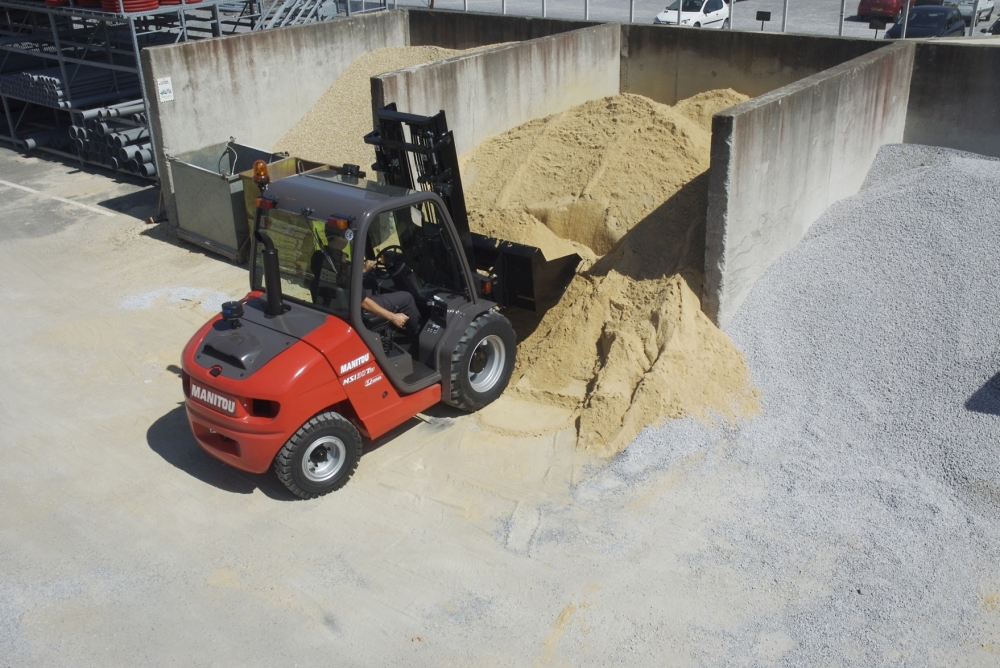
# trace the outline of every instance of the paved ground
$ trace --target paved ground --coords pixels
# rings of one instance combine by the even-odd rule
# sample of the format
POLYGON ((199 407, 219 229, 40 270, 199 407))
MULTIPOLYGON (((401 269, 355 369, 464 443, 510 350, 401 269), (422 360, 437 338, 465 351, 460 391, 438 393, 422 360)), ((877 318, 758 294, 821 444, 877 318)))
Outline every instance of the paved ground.
POLYGON ((700 564, 690 559, 713 540, 711 529, 739 510, 731 501, 739 490, 728 488, 723 477, 705 480, 659 464, 629 472, 628 485, 606 465, 579 456, 564 432, 538 438, 501 437, 489 422, 509 427, 524 406, 499 406, 486 420, 439 411, 423 422, 415 420, 365 454, 355 478, 339 493, 313 502, 294 502, 272 476, 246 476, 217 463, 195 447, 182 412, 178 360, 184 342, 227 296, 244 293, 245 270, 174 242, 160 229, 140 222, 156 208, 153 190, 0 149, 0 266, 4 267, 4 317, 0 322, 0 563, 0 666, 217 665, 684 665, 694 663, 700 647, 753 611, 746 597, 733 593, 734 575, 725 565, 700 564))
MULTIPOLYGON (((840 0, 788 0, 788 16, 786 30, 795 33, 829 35, 838 35, 842 5, 840 0)), ((605 0, 589 0, 589 17, 593 20, 628 22, 631 14, 637 23, 652 23, 655 16, 671 3, 666 0, 605 0)), ((771 20, 762 27, 768 31, 781 31, 785 0, 738 0, 733 10, 733 28, 739 30, 762 30, 761 23, 754 20, 758 11, 771 11, 771 20)), ((580 19, 584 18, 586 0, 545 0, 545 15, 553 17, 580 19)), ((845 19, 844 36, 875 38, 875 33, 856 16, 858 0, 848 0, 844 9, 845 19)), ((507 13, 528 16, 542 16, 542 0, 506 0, 507 13)), ((502 0, 468 0, 467 5, 471 11, 491 12, 498 13, 502 11, 502 0)), ((435 0, 435 9, 463 9, 466 5, 465 0, 435 0)), ((399 0, 399 6, 427 6, 426 0, 399 0)), ((885 32, 878 32, 878 39, 882 38, 885 32)))

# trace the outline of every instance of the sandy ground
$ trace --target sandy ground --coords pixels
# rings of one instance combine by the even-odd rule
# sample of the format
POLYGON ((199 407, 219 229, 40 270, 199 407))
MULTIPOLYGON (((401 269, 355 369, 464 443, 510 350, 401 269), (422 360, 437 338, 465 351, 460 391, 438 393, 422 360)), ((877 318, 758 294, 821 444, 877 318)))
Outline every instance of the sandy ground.
POLYGON ((702 453, 670 464, 630 468, 626 486, 619 471, 574 449, 569 430, 542 437, 501 436, 486 423, 511 426, 528 406, 498 403, 486 416, 460 416, 441 410, 412 422, 368 449, 353 480, 340 492, 313 502, 294 502, 273 476, 246 476, 213 461, 195 446, 182 413, 178 358, 185 341, 226 297, 244 293, 245 270, 170 240, 169 235, 140 221, 156 207, 153 190, 77 171, 75 167, 0 150, 0 266, 4 266, 4 316, 0 323, 0 539, 0 652, 4 665, 329 665, 457 665, 695 665, 702 645, 755 613, 735 571, 725 564, 701 563, 697 556, 715 541, 712 530, 740 512, 737 500, 756 493, 745 475, 735 489, 718 470, 712 479, 686 470, 702 453))

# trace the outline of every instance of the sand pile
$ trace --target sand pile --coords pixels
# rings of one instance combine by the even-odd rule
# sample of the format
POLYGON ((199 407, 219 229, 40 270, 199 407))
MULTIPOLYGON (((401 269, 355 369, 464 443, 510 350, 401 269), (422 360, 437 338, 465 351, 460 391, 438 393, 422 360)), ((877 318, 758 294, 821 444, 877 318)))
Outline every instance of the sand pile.
POLYGON ((290 155, 307 160, 338 165, 347 163, 360 165, 363 170, 368 171, 375 158, 374 149, 363 142, 363 136, 372 131, 370 78, 380 74, 454 56, 465 52, 430 46, 416 47, 392 47, 375 50, 357 58, 347 67, 330 88, 317 102, 271 149, 278 151, 287 151, 290 155))
POLYGON ((711 115, 748 98, 731 90, 706 92, 670 108, 640 96, 626 94, 586 103, 560 114, 526 124, 482 143, 466 158, 464 169, 471 223, 475 231, 541 247, 549 258, 577 250, 586 260, 561 302, 537 322, 527 323, 528 333, 520 344, 511 392, 513 396, 568 408, 575 412, 580 445, 605 456, 619 452, 646 426, 661 419, 688 414, 734 418, 757 410, 757 395, 739 350, 700 310, 711 115))

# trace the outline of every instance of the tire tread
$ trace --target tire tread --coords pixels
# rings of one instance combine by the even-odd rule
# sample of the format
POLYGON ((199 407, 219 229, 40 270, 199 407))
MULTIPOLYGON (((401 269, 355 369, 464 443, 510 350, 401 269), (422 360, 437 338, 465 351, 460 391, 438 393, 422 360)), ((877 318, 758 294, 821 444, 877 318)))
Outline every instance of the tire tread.
POLYGON ((281 482, 294 494, 300 498, 307 500, 316 498, 340 489, 345 485, 355 472, 359 464, 362 452, 362 444, 360 436, 352 423, 338 413, 331 411, 325 411, 315 416, 302 425, 282 447, 274 459, 274 471, 281 482), (356 436, 353 443, 344 444, 349 448, 354 447, 356 456, 352 457, 353 465, 348 473, 342 476, 336 485, 321 493, 312 492, 302 489, 296 482, 293 475, 294 455, 298 447, 309 435, 313 430, 329 426, 341 426, 356 436))

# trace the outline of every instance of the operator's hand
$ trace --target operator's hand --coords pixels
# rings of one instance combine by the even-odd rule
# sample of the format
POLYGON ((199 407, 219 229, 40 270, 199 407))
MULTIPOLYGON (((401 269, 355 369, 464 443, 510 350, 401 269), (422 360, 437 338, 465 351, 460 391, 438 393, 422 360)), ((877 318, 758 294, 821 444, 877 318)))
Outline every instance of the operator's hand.
POLYGON ((365 259, 363 267, 363 273, 367 273, 373 269, 377 265, 376 261, 372 260, 365 259))
POLYGON ((408 321, 408 316, 402 313, 393 313, 389 319, 396 328, 402 329, 408 321))

